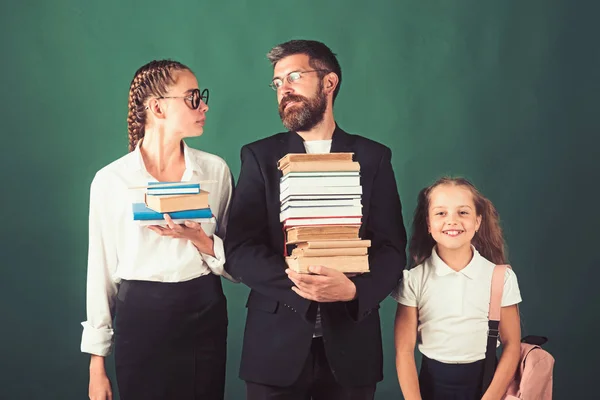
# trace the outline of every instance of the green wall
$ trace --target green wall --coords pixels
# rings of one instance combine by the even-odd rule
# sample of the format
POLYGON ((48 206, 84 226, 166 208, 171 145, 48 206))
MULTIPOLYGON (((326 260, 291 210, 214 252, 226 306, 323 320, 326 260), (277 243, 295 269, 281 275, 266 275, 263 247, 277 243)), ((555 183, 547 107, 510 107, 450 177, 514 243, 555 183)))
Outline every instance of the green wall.
MULTIPOLYGON (((461 1, 457 0, 337 1, 136 1, 14 0, 0 4, 1 87, 1 255, 0 304, 2 311, 0 373, 0 399, 84 399, 87 393, 88 356, 80 353, 81 321, 85 319, 85 292, 89 185, 96 170, 127 152, 126 122, 128 85, 136 68, 154 58, 173 58, 188 64, 197 74, 200 84, 211 89, 210 109, 204 136, 187 143, 225 158, 237 179, 241 145, 284 129, 277 116, 275 95, 268 86, 272 71, 264 55, 273 45, 295 37, 323 40, 339 55, 345 78, 336 107, 336 119, 345 130, 381 141, 393 149, 393 161, 408 229, 418 190, 443 174, 466 175, 495 203, 501 215, 514 268, 518 275, 523 296, 524 333, 550 336, 548 348, 556 357, 555 384, 556 399, 587 398, 593 387, 598 349, 593 339, 599 330, 598 261, 596 250, 600 220, 596 205, 599 195, 597 94, 600 88, 598 1, 461 1)), ((237 377, 245 313, 246 287, 225 283, 230 315, 227 399, 243 399, 244 385, 237 377)), ((394 368, 393 329, 394 304, 388 298, 381 307, 385 347, 385 380, 378 385, 377 399, 400 399, 394 368)))

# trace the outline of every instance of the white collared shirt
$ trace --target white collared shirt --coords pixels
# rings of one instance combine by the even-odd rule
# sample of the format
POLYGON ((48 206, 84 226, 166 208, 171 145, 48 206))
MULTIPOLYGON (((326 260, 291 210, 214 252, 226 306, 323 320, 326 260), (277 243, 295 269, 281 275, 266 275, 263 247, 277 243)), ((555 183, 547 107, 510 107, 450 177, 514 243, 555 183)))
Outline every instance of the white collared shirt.
POLYGON ((81 345, 82 352, 105 356, 111 353, 113 330, 112 326, 114 301, 120 280, 141 280, 163 282, 182 282, 212 273, 230 278, 224 271, 225 256, 223 246, 226 224, 232 193, 231 173, 225 161, 218 156, 188 147, 184 141, 185 170, 181 181, 215 180, 216 183, 201 184, 202 189, 209 191, 209 204, 218 224, 201 225, 206 233, 213 237, 215 257, 202 253, 188 240, 160 236, 147 227, 139 226, 133 219, 131 206, 133 202, 143 202, 145 190, 130 190, 129 187, 144 186, 157 180, 146 171, 139 145, 131 152, 98 171, 91 184, 90 196, 87 292, 87 320, 81 324, 84 328, 81 345))
MULTIPOLYGON (((473 246, 473 257, 470 263, 460 271, 454 271, 441 259, 434 248, 431 256, 421 264, 412 269, 403 271, 403 279, 391 296, 402 305, 418 308, 418 332, 417 339, 419 351, 429 358, 446 363, 468 363, 477 361, 485 358, 487 339, 491 281, 495 264, 482 257, 473 246)), ((522 301, 516 276, 510 268, 506 271, 501 307, 517 304, 522 301)))

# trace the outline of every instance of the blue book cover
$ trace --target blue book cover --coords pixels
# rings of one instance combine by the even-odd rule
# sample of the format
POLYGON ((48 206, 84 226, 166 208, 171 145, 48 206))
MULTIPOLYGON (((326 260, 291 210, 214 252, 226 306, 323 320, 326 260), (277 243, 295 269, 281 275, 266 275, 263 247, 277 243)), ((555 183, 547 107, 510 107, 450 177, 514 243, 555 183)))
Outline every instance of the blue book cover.
MULTIPOLYGON (((163 220, 163 213, 159 213, 146 207, 145 203, 132 203, 133 219, 136 220, 163 220)), ((210 208, 204 208, 206 209, 201 209, 181 211, 166 213, 173 219, 184 219, 207 218, 212 218, 212 212, 210 208)))
POLYGON ((200 184, 198 183, 186 183, 185 181, 179 182, 172 182, 166 181, 168 182, 148 182, 148 186, 155 186, 155 188, 148 188, 153 190, 156 189, 170 188, 174 189, 189 188, 195 188, 200 189, 200 184))
POLYGON ((200 183, 170 182, 148 182, 148 186, 150 186, 146 191, 148 195, 164 195, 187 194, 196 194, 200 193, 200 183))

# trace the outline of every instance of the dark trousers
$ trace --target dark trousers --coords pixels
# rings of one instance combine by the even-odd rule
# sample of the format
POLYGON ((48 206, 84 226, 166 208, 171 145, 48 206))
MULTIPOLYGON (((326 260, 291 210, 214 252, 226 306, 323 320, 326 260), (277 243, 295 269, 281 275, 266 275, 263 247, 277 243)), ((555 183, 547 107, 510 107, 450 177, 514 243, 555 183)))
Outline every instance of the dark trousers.
POLYGON ((353 387, 343 387, 338 384, 333 375, 326 357, 324 346, 321 338, 314 338, 312 344, 310 352, 304 367, 298 379, 292 386, 286 387, 279 387, 260 384, 252 382, 246 382, 247 394, 247 400, 369 400, 374 400, 375 384, 367 386, 353 387))
POLYGON ((478 400, 482 398, 481 390, 484 360, 466 364, 446 364, 423 356, 419 378, 419 382, 421 394, 423 400, 478 400))
POLYGON ((140 281, 124 281, 120 284, 116 306, 115 335, 115 365, 120 398, 124 400, 222 400, 224 395, 227 323, 226 302, 219 277, 211 274, 188 281, 177 283, 167 283, 140 281))

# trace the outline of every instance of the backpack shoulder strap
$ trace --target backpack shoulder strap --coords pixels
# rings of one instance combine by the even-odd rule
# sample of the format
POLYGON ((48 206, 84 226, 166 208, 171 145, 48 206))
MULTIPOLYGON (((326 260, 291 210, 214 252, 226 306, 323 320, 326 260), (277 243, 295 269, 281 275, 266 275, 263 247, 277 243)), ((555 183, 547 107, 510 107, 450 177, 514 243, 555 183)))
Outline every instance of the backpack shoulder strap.
POLYGON ((490 300, 488 320, 488 334, 482 386, 482 396, 489 386, 494 376, 496 364, 496 352, 497 342, 499 335, 499 328, 501 313, 501 303, 504 285, 504 278, 509 265, 496 265, 493 272, 491 286, 490 300))
POLYGON ((488 319, 495 321, 500 321, 501 309, 501 304, 503 292, 504 284, 504 279, 507 269, 511 267, 508 265, 496 265, 493 272, 491 287, 491 294, 490 299, 489 314, 488 319))

